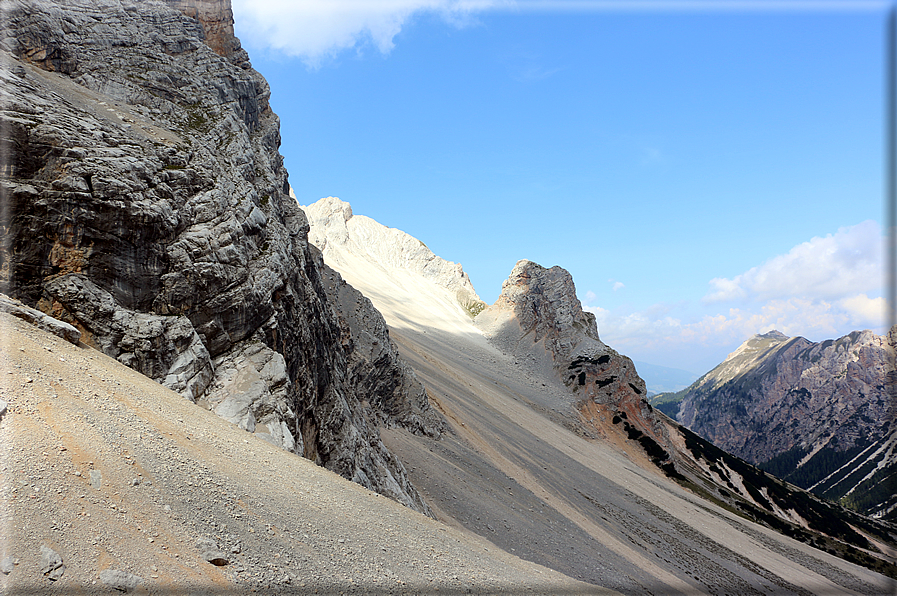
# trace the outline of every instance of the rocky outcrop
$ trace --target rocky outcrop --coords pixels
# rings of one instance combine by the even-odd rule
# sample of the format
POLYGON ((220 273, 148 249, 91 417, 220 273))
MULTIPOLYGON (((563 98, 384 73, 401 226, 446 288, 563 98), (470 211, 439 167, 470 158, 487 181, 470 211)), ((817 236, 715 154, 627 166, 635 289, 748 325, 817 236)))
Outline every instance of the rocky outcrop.
POLYGON ((242 49, 239 39, 235 36, 233 14, 230 0, 163 0, 166 4, 197 21, 202 25, 203 41, 214 51, 242 68, 251 68, 247 53, 242 49))
POLYGON ((40 298, 38 305, 60 318, 66 318, 85 330, 85 342, 192 400, 204 392, 213 375, 209 353, 187 316, 159 316, 124 308, 106 291, 99 287, 84 274, 73 273, 67 275, 53 276, 45 281, 44 287, 49 297, 40 298))
POLYGON ((838 339, 815 343, 800 337, 790 338, 776 331, 753 336, 687 390, 678 413, 678 421, 718 446, 797 485, 832 499, 844 499, 847 504, 862 499, 861 512, 876 513, 891 509, 897 502, 883 480, 893 474, 897 443, 887 377, 893 370, 893 353, 897 328, 893 328, 888 336, 878 336, 870 331, 857 331, 838 339), (865 498, 876 492, 883 498, 865 498))
POLYGON ((308 245, 306 216, 288 193, 287 175, 279 152, 279 121, 268 105, 269 85, 250 66, 234 35, 230 4, 225 0, 173 0, 165 2, 70 0, 63 3, 17 0, 5 2, 0 74, 0 127, 4 176, 0 184, 0 202, 3 206, 0 290, 75 327, 84 341, 277 445, 300 454, 420 510, 427 511, 399 463, 378 440, 378 423, 406 425, 417 432, 438 433, 438 424, 409 369, 402 364, 375 314, 339 313, 317 250, 308 245), (369 337, 380 337, 377 350, 366 351, 369 337))
POLYGON ((0 293, 0 311, 6 312, 35 326, 63 338, 76 345, 80 342, 81 332, 67 323, 54 318, 36 309, 28 307, 19 301, 0 293))
POLYGON ((497 301, 476 317, 475 323, 495 345, 507 353, 532 360, 543 372, 558 375, 578 398, 580 411, 591 410, 594 403, 613 413, 626 413, 627 424, 634 424, 643 432, 666 444, 664 430, 645 401, 646 387, 629 358, 618 353, 600 340, 594 314, 584 311, 576 294, 572 276, 563 268, 556 266, 549 269, 527 260, 520 260, 502 286, 502 291, 497 301))
POLYGON ((502 341, 512 350, 527 349, 530 344, 541 344, 546 353, 556 363, 580 356, 599 355, 607 352, 609 348, 599 340, 595 317, 592 313, 584 312, 576 295, 572 277, 566 270, 557 266, 547 269, 528 260, 520 260, 502 286, 502 291, 495 304, 486 309, 476 322, 480 328, 485 329, 498 341, 502 341), (507 322, 514 320, 520 329, 516 331, 507 322))

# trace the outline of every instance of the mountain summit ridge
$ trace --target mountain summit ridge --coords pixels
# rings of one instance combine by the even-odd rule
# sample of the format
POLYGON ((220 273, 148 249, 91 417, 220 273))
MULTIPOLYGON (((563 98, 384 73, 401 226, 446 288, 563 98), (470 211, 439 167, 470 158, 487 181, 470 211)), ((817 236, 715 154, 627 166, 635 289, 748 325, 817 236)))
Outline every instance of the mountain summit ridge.
POLYGON ((350 204, 335 197, 327 197, 303 208, 312 224, 308 240, 321 250, 326 260, 336 266, 346 266, 351 255, 368 255, 370 264, 380 266, 386 271, 404 270, 417 275, 442 287, 453 293, 458 304, 473 317, 486 305, 478 296, 468 276, 461 265, 438 257, 420 240, 400 230, 385 226, 368 217, 353 214, 350 204))
POLYGON ((893 406, 888 394, 889 375, 893 375, 893 355, 897 337, 897 326, 881 337, 868 330, 856 331, 837 339, 813 342, 801 337, 789 337, 777 331, 754 335, 686 390, 677 415, 678 421, 725 450, 773 472, 787 480, 835 500, 845 498, 864 501, 860 511, 880 515, 895 511, 896 500, 888 495, 886 478, 895 473, 893 406), (862 493, 883 495, 878 501, 870 502, 862 493), (880 478, 864 485, 876 472, 880 478))

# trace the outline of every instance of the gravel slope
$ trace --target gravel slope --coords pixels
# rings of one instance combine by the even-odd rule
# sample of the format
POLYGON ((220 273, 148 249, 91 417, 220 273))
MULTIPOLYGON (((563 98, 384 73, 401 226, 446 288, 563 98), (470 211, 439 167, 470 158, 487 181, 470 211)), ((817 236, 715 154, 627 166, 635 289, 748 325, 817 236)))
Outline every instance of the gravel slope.
POLYGON ((732 514, 688 492, 655 473, 643 456, 605 439, 589 440, 568 429, 570 418, 541 404, 560 389, 549 380, 534 384, 526 363, 483 350, 463 338, 434 329, 416 333, 406 328, 392 335, 441 411, 445 414, 455 432, 440 442, 427 441, 399 430, 384 431, 384 441, 405 463, 411 478, 441 520, 478 532, 505 550, 582 580, 630 594, 821 594, 893 594, 894 583, 888 578, 798 542, 732 514))
POLYGON ((609 593, 510 555, 469 531, 440 524, 256 438, 85 345, 76 346, 0 312, 2 397, 10 406, 0 422, 0 493, 1 502, 0 589, 5 593, 117 593, 108 583, 127 589, 127 574, 109 575, 115 570, 138 576, 138 591, 159 594, 246 593, 253 589, 263 593, 538 593, 542 594, 609 593), (42 548, 56 552, 66 567, 55 582, 42 573, 42 548))
POLYGON ((434 404, 446 417, 453 431, 438 442, 395 429, 381 431, 385 443, 405 464, 411 479, 441 521, 480 534, 507 551, 580 580, 629 594, 798 594, 888 594, 894 586, 889 578, 832 556, 729 513, 668 481, 609 419, 608 412, 597 412, 588 430, 583 428, 573 408, 574 395, 537 361, 527 356, 510 357, 488 341, 446 288, 416 273, 411 266, 382 257, 385 249, 369 250, 363 241, 342 243, 355 251, 325 251, 325 260, 368 297, 383 315, 403 357, 411 364, 434 404))

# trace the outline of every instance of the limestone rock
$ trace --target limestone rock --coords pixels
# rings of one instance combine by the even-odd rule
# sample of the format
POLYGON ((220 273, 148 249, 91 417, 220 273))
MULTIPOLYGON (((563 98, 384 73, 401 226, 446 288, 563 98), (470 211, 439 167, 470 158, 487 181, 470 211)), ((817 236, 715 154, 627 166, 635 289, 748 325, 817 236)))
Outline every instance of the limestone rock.
POLYGON ((0 248, 0 290, 80 330, 81 340, 284 448, 300 454, 422 510, 422 500, 407 480, 400 463, 378 442, 377 421, 393 420, 423 429, 429 424, 418 414, 420 393, 392 354, 374 361, 375 375, 352 353, 364 328, 346 326, 326 290, 318 258, 307 242, 308 222, 292 197, 279 149, 279 121, 270 108, 268 84, 252 67, 234 34, 231 7, 227 0, 176 0, 124 3, 117 0, 5 1, 0 39, 0 88, 4 106, 0 123, 4 176, 0 181, 0 200, 10 215, 0 248), (411 391, 409 406, 401 405, 403 387, 411 391), (370 391, 362 378, 378 378, 370 391))
POLYGON ((595 357, 612 352, 599 338, 594 314, 583 311, 580 302, 576 296, 572 276, 563 268, 556 266, 549 269, 527 260, 521 260, 516 264, 508 278, 502 285, 502 291, 497 301, 482 312, 475 320, 476 325, 511 352, 520 350, 529 351, 533 345, 539 345, 549 359, 556 365, 564 364, 577 357, 595 357))
POLYGON ((196 546, 204 560, 216 566, 225 566, 229 564, 229 559, 225 553, 220 548, 219 544, 213 539, 206 537, 201 537, 196 541, 196 546))
POLYGON ((340 274, 320 262, 324 285, 330 299, 336 306, 339 313, 339 322, 343 332, 342 341, 349 355, 349 371, 348 380, 358 393, 366 392, 368 401, 381 422, 388 426, 399 425, 417 434, 437 437, 445 428, 444 421, 429 404, 425 389, 411 368, 400 358, 397 346, 390 338, 386 323, 369 299, 343 280, 340 274))
POLYGON ((400 230, 389 228, 365 216, 354 215, 350 204, 335 197, 326 197, 304 208, 310 222, 309 241, 322 251, 326 261, 338 269, 344 263, 348 254, 365 255, 374 265, 389 269, 400 269, 412 272, 449 290, 459 305, 471 316, 476 316, 486 305, 478 296, 461 265, 438 257, 421 241, 400 230))
POLYGON ((123 570, 113 569, 104 569, 99 573, 100 580, 106 585, 116 590, 123 592, 130 592, 136 589, 139 585, 143 583, 143 578, 123 570))
POLYGON ((317 454, 326 458, 328 468, 369 488, 432 516, 430 508, 413 488, 403 465, 381 442, 377 431, 378 423, 387 426, 400 426, 416 434, 436 437, 447 428, 445 421, 430 405, 424 388, 410 367, 400 358, 397 346, 391 341, 384 319, 368 299, 343 280, 340 275, 321 262, 319 266, 323 272, 323 282, 329 297, 339 310, 339 323, 342 330, 341 340, 348 357, 347 382, 357 395, 364 395, 365 399, 354 409, 348 401, 321 404, 316 413, 316 419, 328 421, 320 430, 327 451, 317 454), (372 476, 367 470, 372 466, 363 464, 366 459, 381 473, 372 476))
POLYGON ((19 301, 0 293, 0 310, 7 312, 21 319, 26 321, 39 328, 59 336, 76 345, 80 342, 81 333, 74 326, 54 318, 36 309, 28 307, 23 304, 19 301))
POLYGON ((40 569, 40 573, 52 581, 57 581, 64 575, 66 568, 60 555, 52 549, 42 544, 40 550, 41 554, 40 569))
POLYGON ((214 51, 239 66, 249 69, 248 56, 234 33, 234 27, 233 14, 229 0, 163 0, 169 5, 195 19, 202 25, 204 42, 214 51))
POLYGON ((572 276, 558 265, 549 269, 527 260, 521 260, 514 267, 509 277, 503 284, 499 299, 476 317, 475 323, 502 351, 530 359, 547 374, 557 374, 578 398, 581 411, 590 408, 590 403, 601 404, 612 411, 625 412, 629 421, 661 444, 668 445, 666 431, 645 400, 646 387, 629 358, 618 353, 600 340, 594 314, 584 311, 577 297, 572 276))
POLYGON ((265 345, 263 333, 259 331, 252 339, 215 359, 214 366, 216 373, 214 381, 203 400, 204 405, 221 416, 247 431, 255 433, 272 443, 287 450, 302 453, 303 447, 301 435, 295 436, 291 429, 295 429, 297 417, 292 400, 292 384, 288 376, 284 356, 265 345))
POLYGON ((5 575, 9 575, 14 569, 17 562, 15 558, 11 556, 5 556, 0 562, 0 573, 3 573, 5 575))
POLYGON ((85 330, 84 341, 122 362, 192 400, 204 392, 212 375, 210 356, 190 321, 186 316, 157 315, 138 312, 121 306, 110 293, 100 288, 84 274, 72 273, 48 279, 44 285, 47 297, 43 301, 51 311, 71 319, 85 330))

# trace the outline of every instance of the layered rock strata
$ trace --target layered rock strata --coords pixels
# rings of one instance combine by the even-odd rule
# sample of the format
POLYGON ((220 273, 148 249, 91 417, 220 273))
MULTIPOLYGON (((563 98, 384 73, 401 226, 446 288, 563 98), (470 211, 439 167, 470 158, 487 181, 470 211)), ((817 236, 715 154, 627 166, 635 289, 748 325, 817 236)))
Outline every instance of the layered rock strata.
POLYGON ((340 313, 338 304, 352 291, 340 287, 307 240, 308 225, 304 213, 288 194, 287 174, 279 154, 279 121, 268 104, 269 86, 251 66, 234 33, 228 1, 129 2, 116 0, 14 1, 5 2, 0 93, 3 167, 1 290, 79 329, 81 340, 267 439, 420 510, 428 510, 407 479, 403 466, 379 442, 377 422, 405 425, 416 432, 437 433, 440 425, 412 371, 402 364, 379 316, 368 304, 340 313))
POLYGON ((897 326, 885 337, 867 331, 857 331, 838 339, 815 342, 773 331, 751 337, 724 361, 690 387, 679 407, 678 421, 721 448, 805 488, 833 499, 861 500, 864 504, 860 509, 870 514, 891 512, 897 503, 893 497, 893 476, 897 471, 897 430, 894 425, 893 403, 888 394, 888 374, 893 375, 893 356, 897 333, 897 326), (882 496, 867 503, 861 493, 878 493, 882 496))

